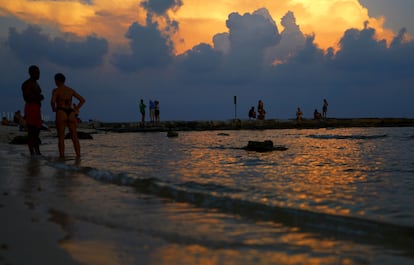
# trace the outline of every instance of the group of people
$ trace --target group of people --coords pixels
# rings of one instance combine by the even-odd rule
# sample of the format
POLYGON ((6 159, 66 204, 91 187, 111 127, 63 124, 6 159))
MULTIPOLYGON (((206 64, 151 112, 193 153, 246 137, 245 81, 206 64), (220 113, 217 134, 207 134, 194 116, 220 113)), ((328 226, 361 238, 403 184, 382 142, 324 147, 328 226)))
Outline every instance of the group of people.
MULTIPOLYGON (((323 101, 322 111, 322 115, 316 108, 314 111, 313 115, 313 119, 318 120, 325 119, 327 118, 328 104, 327 100, 325 98, 323 101)), ((296 118, 297 122, 301 122, 302 120, 303 113, 300 107, 298 107, 296 113, 296 118)))
POLYGON ((254 106, 251 107, 248 114, 249 118, 249 119, 253 119, 264 120, 265 118, 266 111, 264 109, 264 105, 262 100, 260 100, 259 99, 257 108, 258 112, 258 116, 255 110, 254 106))
MULTIPOLYGON (((151 125, 159 124, 160 120, 160 113, 159 102, 158 100, 152 101, 154 100, 149 100, 149 107, 150 119, 151 125)), ((145 125, 146 106, 143 99, 141 99, 140 102, 139 107, 141 115, 141 126, 144 127, 145 125)))
MULTIPOLYGON (((61 72, 54 75, 54 79, 56 86, 53 90, 50 103, 52 109, 56 114, 56 127, 58 138, 58 142, 59 156, 63 158, 65 151, 65 146, 64 142, 65 134, 65 128, 68 127, 74 147, 76 155, 76 157, 80 158, 80 145, 77 133, 77 116, 81 107, 85 104, 85 99, 73 89, 65 85, 66 78, 61 72), (73 97, 78 100, 78 104, 72 104, 73 97)), ((29 67, 29 78, 23 83, 21 87, 25 103, 24 114, 24 119, 28 135, 28 145, 29 151, 32 156, 41 154, 39 146, 40 144, 40 130, 42 126, 41 109, 41 105, 44 98, 38 81, 40 77, 40 70, 38 66, 33 65, 29 67)))
MULTIPOLYGON (((260 120, 264 120, 265 118, 266 111, 264 109, 264 105, 262 100, 260 100, 259 99, 257 108, 258 112, 258 116, 253 105, 248 112, 248 116, 250 120, 258 118, 256 119, 260 120)), ((325 99, 323 100, 322 113, 322 114, 317 111, 319 110, 315 109, 314 114, 314 119, 318 120, 327 118, 328 104, 327 100, 325 99)), ((296 113, 296 121, 301 122, 303 117, 303 113, 300 107, 298 107, 296 113)))

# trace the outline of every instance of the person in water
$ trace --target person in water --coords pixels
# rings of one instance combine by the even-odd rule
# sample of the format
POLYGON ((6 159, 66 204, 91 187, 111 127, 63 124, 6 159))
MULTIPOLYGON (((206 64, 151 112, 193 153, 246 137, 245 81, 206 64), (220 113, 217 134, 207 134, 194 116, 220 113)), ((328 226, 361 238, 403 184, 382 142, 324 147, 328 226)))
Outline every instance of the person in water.
POLYGON ((37 81, 38 81, 40 76, 40 71, 37 65, 31 65, 28 70, 30 78, 25 81, 22 86, 23 97, 25 101, 25 107, 24 112, 28 135, 28 145, 29 151, 31 155, 41 155, 39 146, 40 144, 40 139, 39 137, 42 124, 41 111, 41 102, 44 98, 40 87, 37 81))
POLYGON ((53 111, 56 112, 56 128, 58 136, 58 144, 59 154, 61 158, 64 157, 65 147, 64 142, 65 134, 65 130, 66 126, 68 127, 74 147, 76 155, 79 159, 80 155, 80 145, 79 140, 77 134, 77 122, 76 115, 85 102, 85 99, 74 90, 71 88, 65 85, 65 76, 61 73, 57 73, 55 76, 55 83, 57 87, 52 91, 51 106, 53 111), (77 105, 75 104, 72 109, 72 98, 74 97, 79 101, 77 105))

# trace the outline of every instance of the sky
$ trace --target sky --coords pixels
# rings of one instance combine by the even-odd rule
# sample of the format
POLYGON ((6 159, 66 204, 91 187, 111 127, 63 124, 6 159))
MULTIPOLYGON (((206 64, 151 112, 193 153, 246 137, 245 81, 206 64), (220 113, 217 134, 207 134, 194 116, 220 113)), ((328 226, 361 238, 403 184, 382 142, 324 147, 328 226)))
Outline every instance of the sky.
POLYGON ((55 73, 62 72, 66 77, 66 84, 85 97, 86 103, 81 111, 81 119, 88 120, 133 122, 140 120, 139 101, 159 100, 161 120, 226 120, 234 118, 246 119, 251 106, 257 107, 258 100, 263 100, 267 119, 294 119, 297 107, 301 107, 305 118, 311 118, 315 109, 321 110, 324 98, 329 102, 328 117, 344 118, 361 117, 414 117, 412 102, 414 97, 414 17, 410 14, 414 8, 413 0, 218 0, 214 1, 186 0, 0 0, 0 103, 0 112, 13 112, 24 107, 20 86, 28 77, 27 68, 33 64, 38 65, 41 72, 39 83, 45 96, 41 111, 47 117, 54 117, 50 105, 50 97, 55 86, 53 78, 55 73), (232 100, 237 95, 237 106, 232 100))

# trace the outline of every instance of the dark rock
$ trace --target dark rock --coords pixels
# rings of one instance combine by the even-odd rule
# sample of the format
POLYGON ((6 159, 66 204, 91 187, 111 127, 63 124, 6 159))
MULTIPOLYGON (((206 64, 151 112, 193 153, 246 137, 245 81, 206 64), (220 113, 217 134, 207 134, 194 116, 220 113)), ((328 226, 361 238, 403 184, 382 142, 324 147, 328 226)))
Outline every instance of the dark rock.
POLYGON ((264 152, 277 151, 283 151, 287 150, 287 148, 283 146, 274 146, 273 142, 271 140, 268 140, 264 141, 249 141, 248 144, 244 149, 248 151, 264 152))
MULTIPOLYGON (((77 132, 78 138, 78 139, 83 140, 92 140, 93 138, 91 134, 89 133, 79 131, 77 132)), ((72 134, 68 133, 65 135, 65 139, 71 139, 71 135, 72 134)))
POLYGON ((28 144, 28 136, 26 135, 17 135, 19 136, 15 136, 9 143, 10 144, 20 145, 24 145, 28 144))

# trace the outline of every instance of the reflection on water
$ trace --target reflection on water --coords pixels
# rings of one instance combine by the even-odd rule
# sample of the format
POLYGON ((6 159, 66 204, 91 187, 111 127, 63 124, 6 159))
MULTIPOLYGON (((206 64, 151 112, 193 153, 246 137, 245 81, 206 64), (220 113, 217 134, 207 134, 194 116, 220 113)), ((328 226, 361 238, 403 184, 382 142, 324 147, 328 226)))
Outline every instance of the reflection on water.
MULTIPOLYGON (((390 202, 401 199, 391 189, 402 189, 404 194, 406 189, 402 183, 414 185, 409 177, 413 171, 412 152, 400 152, 407 149, 404 141, 409 140, 402 128, 375 128, 351 129, 236 131, 229 131, 225 137, 218 132, 182 132, 178 138, 167 138, 164 133, 142 134, 117 134, 99 135, 105 144, 85 146, 86 157, 83 165, 118 172, 124 172, 138 178, 153 178, 200 192, 214 192, 219 196, 225 196, 282 207, 286 207, 338 215, 357 216, 373 219, 385 219, 395 222, 400 222, 388 214, 390 209, 395 209, 396 205, 390 202), (271 140, 277 145, 286 145, 289 149, 283 152, 261 153, 248 152, 240 149, 250 140, 260 141, 271 140)), ((406 210, 404 215, 414 219, 413 212, 406 210)))
POLYGON ((401 264, 412 264, 413 223, 414 219, 413 196, 414 148, 404 129, 371 128, 367 129, 235 131, 230 131, 226 137, 216 132, 181 132, 178 138, 167 138, 165 133, 135 134, 98 134, 94 141, 82 142, 83 158, 78 164, 73 161, 56 162, 49 158, 33 168, 28 165, 20 170, 25 175, 35 176, 36 183, 26 183, 30 187, 42 186, 42 192, 33 192, 39 201, 71 217, 65 221, 65 229, 72 235, 61 243, 76 259, 87 264, 333 264, 401 264), (250 140, 258 141, 271 140, 277 145, 285 145, 289 150, 282 152, 262 153, 248 152, 241 149, 250 140))

